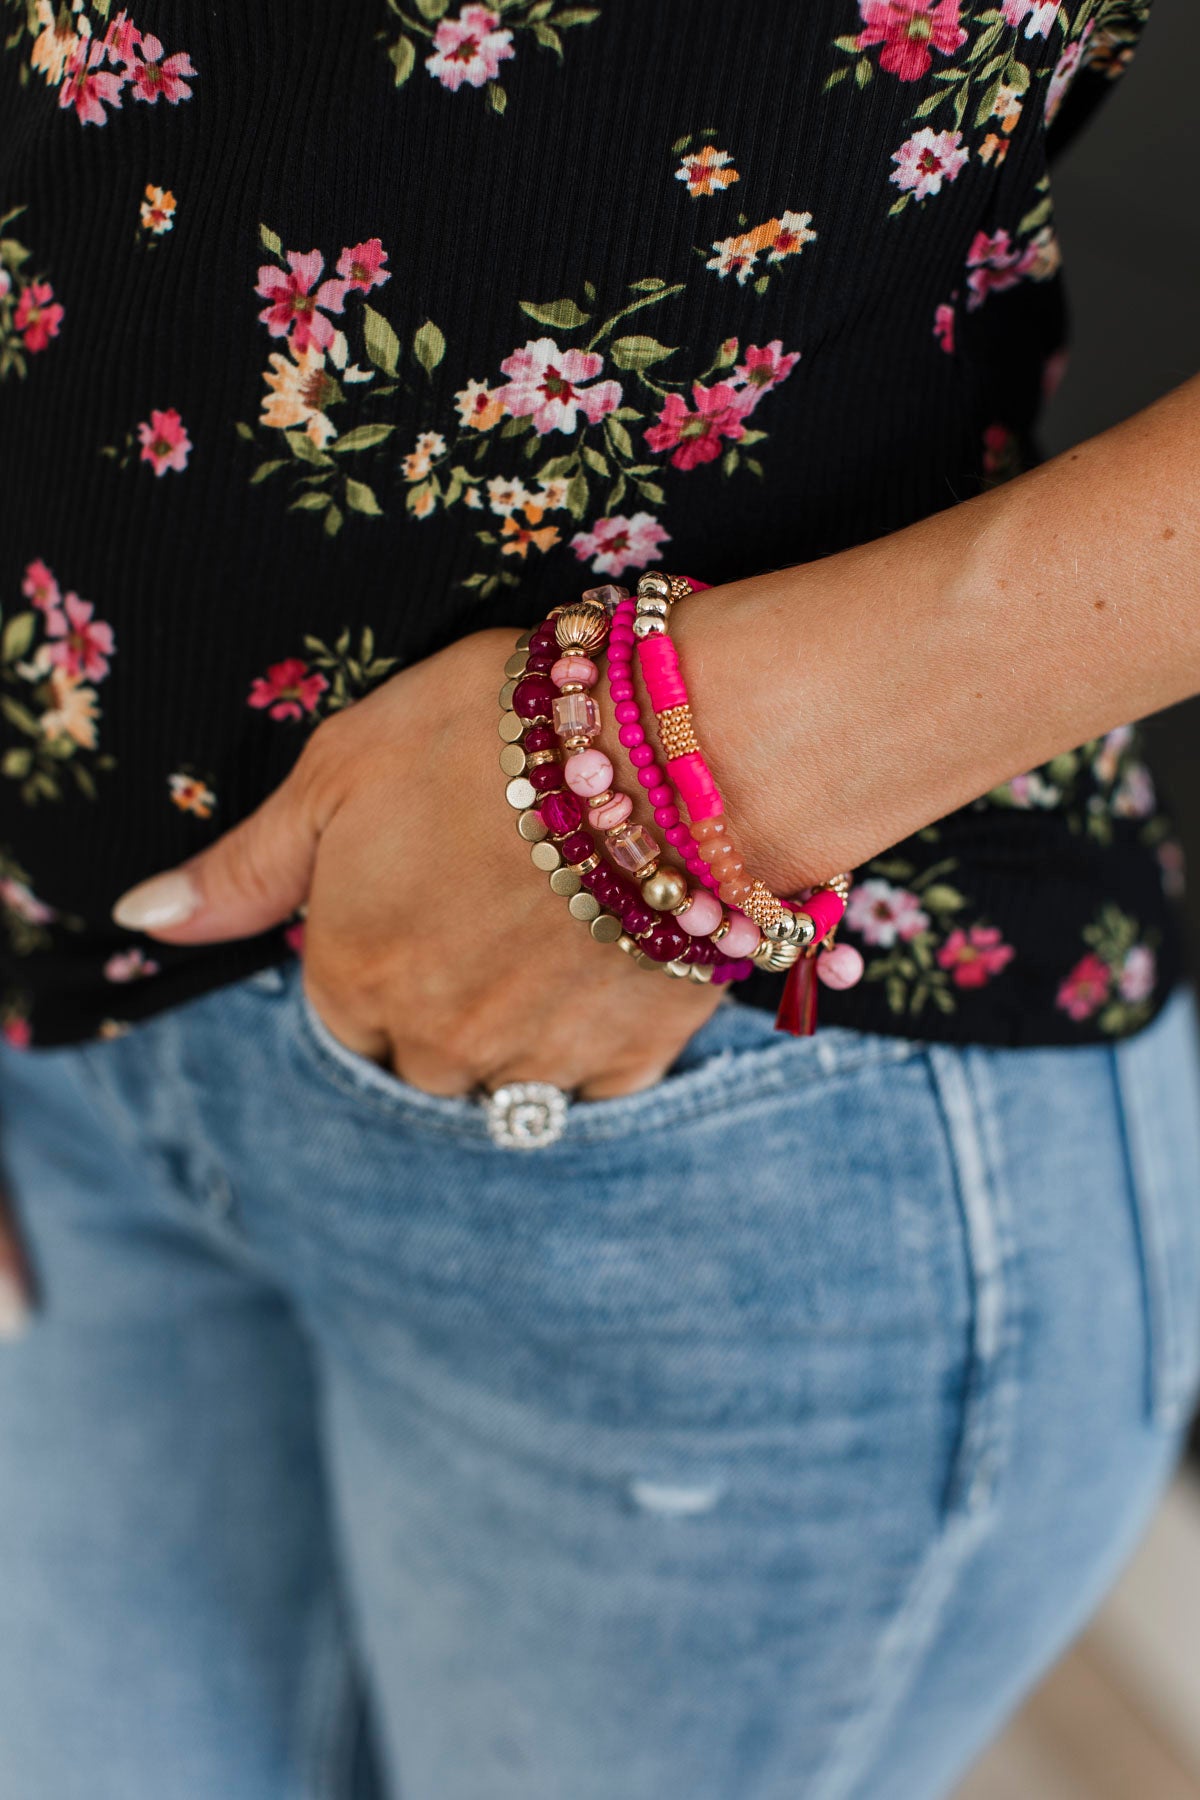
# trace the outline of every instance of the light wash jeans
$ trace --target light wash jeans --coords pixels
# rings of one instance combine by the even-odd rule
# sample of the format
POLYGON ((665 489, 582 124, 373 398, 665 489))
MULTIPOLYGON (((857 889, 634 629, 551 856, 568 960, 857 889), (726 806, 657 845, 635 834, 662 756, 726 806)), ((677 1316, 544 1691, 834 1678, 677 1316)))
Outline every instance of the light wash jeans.
POLYGON ((928 1045, 826 1027, 811 1041, 777 1036, 767 1015, 727 1003, 656 1089, 575 1109, 560 1144, 531 1152, 493 1147, 476 1103, 428 1098, 340 1048, 306 1010, 294 968, 214 994, 110 1043, 0 1060, 5 1152, 43 1288, 44 1312, 28 1339, 0 1353, 0 1795, 9 1800, 919 1800, 942 1794, 1094 1607, 1143 1528, 1176 1454, 1200 1360, 1200 1110, 1193 1006, 1180 994, 1151 1028, 1123 1045, 1015 1051, 928 1045))

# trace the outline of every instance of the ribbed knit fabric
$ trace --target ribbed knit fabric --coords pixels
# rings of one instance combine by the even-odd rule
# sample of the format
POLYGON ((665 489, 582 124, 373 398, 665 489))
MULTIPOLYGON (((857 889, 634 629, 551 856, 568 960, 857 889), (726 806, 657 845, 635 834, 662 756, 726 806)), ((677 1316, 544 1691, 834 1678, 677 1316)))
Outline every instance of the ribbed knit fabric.
MULTIPOLYGON (((122 889, 213 841, 281 780, 319 718, 459 635, 502 622, 520 628, 584 587, 656 563, 718 583, 829 553, 904 526, 1028 465, 1040 396, 1058 369, 1063 314, 1046 153, 1124 66, 1146 6, 1133 0, 967 0, 596 0, 510 0, 500 10, 428 0, 256 0, 252 6, 142 0, 129 16, 97 1, 4 0, 0 89, 0 732, 1 1023, 10 1040, 54 1044, 113 1030, 290 953, 283 930, 241 945, 172 951, 116 930, 108 911, 122 889)), ((1169 900, 1178 855, 1132 735, 1117 732, 999 790, 858 872, 842 935, 867 956, 865 983, 822 1002, 825 1016, 886 1031, 996 1043, 1071 1042, 1136 1031, 1157 1009, 1177 974, 1169 900)), ((774 1005, 779 982, 755 977, 750 997, 774 1005)))

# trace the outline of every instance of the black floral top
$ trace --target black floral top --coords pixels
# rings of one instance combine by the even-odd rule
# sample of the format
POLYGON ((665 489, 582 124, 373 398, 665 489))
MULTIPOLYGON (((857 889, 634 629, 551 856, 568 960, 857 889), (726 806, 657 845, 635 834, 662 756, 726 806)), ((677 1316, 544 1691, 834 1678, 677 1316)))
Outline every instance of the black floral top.
MULTIPOLYGON (((454 637, 502 621, 519 628, 582 587, 658 564, 718 583, 869 540, 1000 481, 1031 462, 1038 402, 1061 371, 1062 303, 1047 154, 1128 62, 1149 0, 414 0, 263 0, 224 7, 197 0, 0 0, 0 1024, 11 1043, 55 1044, 107 1032, 291 953, 294 929, 233 946, 172 951, 116 930, 108 910, 122 889, 208 843, 277 785, 316 722, 454 637)), ((860 987, 821 999, 825 1017, 889 1032, 1006 1043, 1081 1042, 1137 1030, 1174 982, 1178 952, 1166 894, 1180 883, 1179 855, 1132 731, 1121 729, 1017 778, 858 871, 842 933, 867 959, 860 987)), ((773 1005, 778 982, 760 976, 750 997, 773 1005)))

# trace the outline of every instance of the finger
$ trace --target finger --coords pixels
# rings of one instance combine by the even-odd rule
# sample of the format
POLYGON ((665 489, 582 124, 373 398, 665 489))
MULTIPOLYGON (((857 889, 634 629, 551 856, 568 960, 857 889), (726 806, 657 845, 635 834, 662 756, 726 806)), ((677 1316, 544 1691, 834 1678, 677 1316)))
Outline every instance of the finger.
POLYGON ((288 919, 307 897, 319 835, 315 821, 304 801, 304 784, 292 775, 253 813, 199 855, 130 889, 113 906, 115 923, 173 944, 206 943, 252 936, 288 919))
POLYGON ((33 1282, 17 1225, 7 1198, 0 1192, 0 1341, 15 1341, 24 1335, 30 1323, 33 1305, 33 1282))

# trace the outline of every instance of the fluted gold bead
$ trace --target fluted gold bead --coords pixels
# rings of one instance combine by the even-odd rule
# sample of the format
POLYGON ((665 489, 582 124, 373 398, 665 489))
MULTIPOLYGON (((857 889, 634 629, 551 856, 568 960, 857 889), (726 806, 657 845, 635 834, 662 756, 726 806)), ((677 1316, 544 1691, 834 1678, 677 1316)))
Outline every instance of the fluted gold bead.
POLYGON ((561 652, 565 655, 573 652, 590 656, 603 645, 609 633, 609 619, 606 610, 598 604, 579 602, 562 608, 555 618, 555 635, 561 652))

